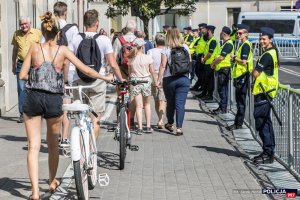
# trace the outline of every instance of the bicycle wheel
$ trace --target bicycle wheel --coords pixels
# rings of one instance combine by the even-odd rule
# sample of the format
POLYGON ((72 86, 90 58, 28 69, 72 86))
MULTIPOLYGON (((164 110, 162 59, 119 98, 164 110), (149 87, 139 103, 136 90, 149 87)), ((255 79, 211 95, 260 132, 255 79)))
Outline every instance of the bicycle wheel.
POLYGON ((119 137, 120 149, 120 156, 119 154, 120 162, 120 170, 122 170, 124 169, 126 153, 126 120, 126 113, 125 106, 123 106, 120 108, 119 117, 120 133, 119 137))
MULTIPOLYGON (((80 156, 79 160, 73 160, 74 175, 76 188, 77 194, 79 200, 88 200, 88 175, 86 171, 86 166, 87 160, 85 157, 85 152, 82 135, 78 127, 78 129, 73 128, 72 132, 71 139, 71 146, 74 147, 80 147, 79 151, 80 156)), ((77 149, 76 149, 74 150, 79 150, 77 149)))
POLYGON ((89 169, 88 176, 88 189, 91 190, 96 186, 97 180, 97 169, 98 165, 97 160, 97 148, 93 145, 95 140, 95 136, 94 138, 93 133, 94 135, 93 131, 90 135, 89 139, 90 153, 90 163, 89 163, 92 168, 93 169, 89 169))

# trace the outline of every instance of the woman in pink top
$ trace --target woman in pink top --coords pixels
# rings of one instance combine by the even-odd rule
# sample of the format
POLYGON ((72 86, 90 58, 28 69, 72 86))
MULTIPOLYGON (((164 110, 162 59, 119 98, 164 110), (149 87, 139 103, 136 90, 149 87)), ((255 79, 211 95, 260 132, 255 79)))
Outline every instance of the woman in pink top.
POLYGON ((142 126, 142 112, 143 106, 145 110, 146 122, 146 128, 145 133, 150 133, 153 131, 150 126, 151 110, 150 106, 151 90, 151 85, 152 81, 151 76, 156 83, 154 76, 153 59, 149 56, 144 54, 144 46, 145 42, 142 38, 138 38, 133 41, 135 45, 131 51, 128 57, 130 59, 128 63, 129 69, 128 67, 129 76, 131 80, 148 80, 148 83, 139 84, 135 86, 131 85, 130 88, 130 95, 134 98, 136 105, 136 113, 138 124, 137 134, 141 135, 143 131, 142 126))

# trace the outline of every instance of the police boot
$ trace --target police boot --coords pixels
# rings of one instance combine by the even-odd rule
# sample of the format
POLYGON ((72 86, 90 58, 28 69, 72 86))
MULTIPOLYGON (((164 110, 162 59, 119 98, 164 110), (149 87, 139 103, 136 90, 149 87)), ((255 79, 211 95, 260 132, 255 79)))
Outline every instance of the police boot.
POLYGON ((268 153, 264 152, 262 152, 262 153, 257 156, 256 155, 253 159, 253 162, 255 165, 260 164, 272 164, 274 161, 274 155, 269 155, 268 153))

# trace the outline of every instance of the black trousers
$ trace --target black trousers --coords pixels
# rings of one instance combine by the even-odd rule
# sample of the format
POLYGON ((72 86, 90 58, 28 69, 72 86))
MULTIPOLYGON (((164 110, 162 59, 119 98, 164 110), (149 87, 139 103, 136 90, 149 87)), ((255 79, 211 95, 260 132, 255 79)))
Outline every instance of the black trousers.
POLYGON ((209 64, 205 64, 204 67, 204 75, 203 86, 203 90, 204 94, 209 95, 207 96, 212 96, 214 89, 214 69, 211 68, 209 64))
POLYGON ((204 65, 205 64, 201 63, 201 60, 203 56, 203 54, 199 54, 196 59, 195 70, 195 75, 197 76, 197 80, 194 86, 194 87, 198 89, 199 87, 203 87, 204 73, 204 65))
POLYGON ((244 121, 245 115, 246 105, 246 101, 247 91, 249 87, 249 73, 247 73, 243 75, 242 76, 235 79, 234 78, 235 94, 236 100, 237 112, 235 118, 235 125, 237 125, 242 126, 244 121))
POLYGON ((271 106, 270 104, 263 95, 257 95, 255 96, 254 97, 254 111, 255 125, 256 129, 259 133, 261 139, 263 143, 263 152, 264 152, 270 155, 274 155, 275 144, 275 140, 273 126, 271 119, 271 106))
POLYGON ((221 100, 220 99, 219 108, 220 108, 222 112, 227 112, 228 93, 228 87, 230 72, 230 66, 227 68, 223 68, 218 71, 217 70, 217 74, 218 92, 219 96, 221 100))

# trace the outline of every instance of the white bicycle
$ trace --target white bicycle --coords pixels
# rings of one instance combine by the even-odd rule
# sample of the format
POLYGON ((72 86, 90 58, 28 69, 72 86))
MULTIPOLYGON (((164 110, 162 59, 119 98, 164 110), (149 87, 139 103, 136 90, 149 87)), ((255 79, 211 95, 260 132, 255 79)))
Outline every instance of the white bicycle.
POLYGON ((68 112, 69 119, 72 114, 75 116, 75 125, 72 129, 70 139, 71 146, 70 144, 71 157, 73 164, 75 182, 77 194, 79 200, 89 200, 89 190, 92 190, 96 186, 97 180, 100 184, 100 186, 107 186, 109 183, 109 178, 106 173, 100 174, 98 180, 97 171, 97 149, 96 142, 93 130, 93 124, 91 119, 89 115, 92 114, 96 117, 99 117, 95 112, 92 107, 88 105, 83 103, 82 93, 87 97, 82 90, 85 89, 95 87, 94 84, 90 86, 68 86, 64 89, 69 89, 78 90, 79 95, 80 99, 75 101, 71 104, 63 104, 63 110, 68 112))

